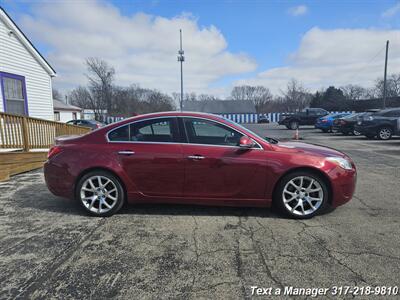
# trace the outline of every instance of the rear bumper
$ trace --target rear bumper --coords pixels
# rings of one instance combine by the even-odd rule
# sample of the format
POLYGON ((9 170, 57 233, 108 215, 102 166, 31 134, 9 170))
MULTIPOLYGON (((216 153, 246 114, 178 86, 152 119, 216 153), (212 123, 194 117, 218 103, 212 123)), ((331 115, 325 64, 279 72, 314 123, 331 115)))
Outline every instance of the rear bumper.
POLYGON ((44 176, 46 184, 50 192, 55 195, 61 197, 73 199, 74 197, 74 183, 75 183, 74 179, 68 171, 68 169, 50 161, 47 161, 44 165, 44 176))
POLYGON ((331 124, 327 123, 317 123, 314 125, 316 129, 329 129, 331 128, 331 124))

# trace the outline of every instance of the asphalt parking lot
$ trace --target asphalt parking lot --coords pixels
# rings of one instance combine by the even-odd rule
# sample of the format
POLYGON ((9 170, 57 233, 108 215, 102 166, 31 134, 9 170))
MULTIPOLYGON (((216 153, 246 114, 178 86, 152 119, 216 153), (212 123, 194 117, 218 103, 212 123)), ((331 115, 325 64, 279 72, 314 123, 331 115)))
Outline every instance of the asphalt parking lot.
MULTIPOLYGON (((351 202, 327 214, 304 221, 285 219, 269 209, 151 205, 131 206, 111 218, 89 218, 76 203, 53 196, 46 188, 41 170, 22 174, 0 184, 0 298, 23 298, 42 299, 46 298, 73 299, 83 298, 108 299, 112 297, 128 299, 238 299, 251 297, 251 286, 282 288, 288 286, 311 288, 341 286, 399 286, 400 256, 400 189, 400 138, 388 141, 368 140, 362 137, 347 137, 336 134, 325 134, 310 127, 300 130, 300 136, 305 141, 339 149, 352 157, 358 168, 358 182, 356 194, 351 202)), ((294 132, 275 125, 249 125, 250 129, 268 137, 291 138, 294 132)), ((352 298, 352 295, 336 297, 328 295, 328 299, 352 298)))

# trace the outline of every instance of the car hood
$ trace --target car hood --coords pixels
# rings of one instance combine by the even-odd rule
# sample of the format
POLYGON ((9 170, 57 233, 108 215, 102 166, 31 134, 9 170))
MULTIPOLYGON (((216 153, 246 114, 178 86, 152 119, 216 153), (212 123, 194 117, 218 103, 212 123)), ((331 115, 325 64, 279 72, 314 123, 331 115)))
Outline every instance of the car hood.
POLYGON ((347 156, 343 153, 337 150, 328 147, 300 142, 278 142, 280 143, 273 146, 277 149, 276 150, 294 153, 298 153, 307 154, 324 157, 343 157, 347 156))

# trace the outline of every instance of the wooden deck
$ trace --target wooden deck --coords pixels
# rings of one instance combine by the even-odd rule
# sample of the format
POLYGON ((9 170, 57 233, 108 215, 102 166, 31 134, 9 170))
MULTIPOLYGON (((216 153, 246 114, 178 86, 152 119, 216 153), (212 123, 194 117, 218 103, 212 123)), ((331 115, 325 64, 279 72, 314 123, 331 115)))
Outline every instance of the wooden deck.
POLYGON ((0 181, 8 180, 10 176, 21 173, 40 168, 42 167, 47 158, 47 152, 12 152, 8 153, 0 153, 0 181))
POLYGON ((7 180, 10 176, 42 167, 47 158, 47 153, 46 149, 50 148, 54 144, 54 140, 57 136, 76 134, 84 134, 90 131, 90 128, 71 125, 62 123, 23 116, 9 114, 0 112, 0 181, 7 180))

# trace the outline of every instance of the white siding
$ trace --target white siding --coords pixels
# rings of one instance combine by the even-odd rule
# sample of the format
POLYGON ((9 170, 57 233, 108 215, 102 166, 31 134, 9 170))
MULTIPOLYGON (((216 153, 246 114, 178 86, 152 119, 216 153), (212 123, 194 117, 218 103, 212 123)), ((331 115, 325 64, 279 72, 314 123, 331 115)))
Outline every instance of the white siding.
MULTIPOLYGON (((73 111, 67 111, 61 110, 59 111, 60 115, 60 119, 59 122, 61 122, 65 123, 71 120, 73 120, 73 111)), ((80 117, 80 113, 78 112, 76 112, 78 120, 80 117)))
MULTIPOLYGON (((0 71, 19 75, 25 77, 29 116, 51 120, 55 119, 54 118, 52 96, 52 88, 51 77, 39 63, 17 38, 14 34, 9 34, 9 29, 0 19, 0 71)), ((4 111, 2 96, 0 92, 0 111, 4 111)))

